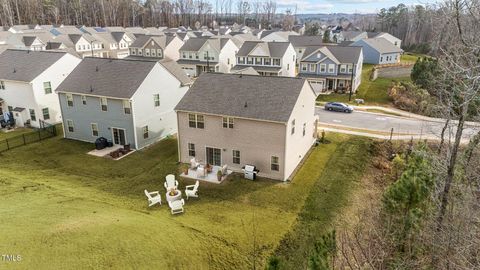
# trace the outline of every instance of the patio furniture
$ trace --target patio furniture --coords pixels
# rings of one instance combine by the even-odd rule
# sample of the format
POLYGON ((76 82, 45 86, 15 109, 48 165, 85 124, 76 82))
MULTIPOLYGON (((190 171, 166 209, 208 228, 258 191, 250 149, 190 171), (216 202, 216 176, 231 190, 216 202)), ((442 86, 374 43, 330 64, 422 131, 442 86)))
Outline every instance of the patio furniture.
POLYGON ((206 176, 206 172, 205 168, 201 165, 199 165, 196 170, 197 178, 201 178, 199 177, 204 178, 206 176))
POLYGON ((166 192, 166 199, 169 203, 174 201, 179 200, 182 198, 182 194, 181 190, 173 189, 171 189, 166 192), (171 195, 172 190, 176 193, 173 195, 171 195))
POLYGON ((194 185, 190 185, 186 186, 185 191, 186 197, 187 195, 187 201, 189 197, 198 197, 198 191, 199 183, 198 179, 194 185))
POLYGON ((190 160, 190 169, 194 170, 197 169, 198 166, 200 166, 200 163, 195 160, 197 159, 193 158, 190 160))
POLYGON ((184 199, 180 199, 182 200, 178 200, 171 202, 169 202, 169 205, 171 209, 171 213, 172 215, 182 213, 184 212, 183 205, 185 204, 184 199))
POLYGON ((222 175, 227 175, 228 171, 228 167, 226 164, 222 166, 221 171, 222 175))
POLYGON ((167 191, 173 188, 175 188, 176 189, 178 185, 178 181, 176 179, 175 181, 175 176, 172 174, 170 174, 166 176, 166 180, 164 184, 164 186, 167 191))
POLYGON ((158 203, 159 204, 161 205, 161 197, 159 193, 159 191, 149 192, 146 190, 144 190, 145 194, 146 195, 148 199, 149 207, 150 207, 158 203))

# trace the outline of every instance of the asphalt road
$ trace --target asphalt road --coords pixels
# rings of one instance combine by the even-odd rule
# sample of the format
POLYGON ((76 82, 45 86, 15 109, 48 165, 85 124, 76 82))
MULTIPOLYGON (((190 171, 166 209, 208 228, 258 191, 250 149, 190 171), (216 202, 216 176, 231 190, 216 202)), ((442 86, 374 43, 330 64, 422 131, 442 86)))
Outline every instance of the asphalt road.
MULTIPOLYGON (((348 127, 357 129, 378 131, 390 133, 391 129, 393 128, 395 134, 413 135, 429 137, 436 137, 440 138, 441 132, 444 125, 441 121, 429 121, 412 118, 399 117, 381 114, 358 111, 355 111, 350 114, 348 113, 332 112, 324 110, 323 107, 316 107, 316 113, 319 117, 320 123, 331 125, 348 127)), ((479 128, 477 127, 468 127, 464 129, 464 139, 467 139, 474 135, 479 128)), ((453 138, 455 130, 454 128, 450 129, 453 138)))

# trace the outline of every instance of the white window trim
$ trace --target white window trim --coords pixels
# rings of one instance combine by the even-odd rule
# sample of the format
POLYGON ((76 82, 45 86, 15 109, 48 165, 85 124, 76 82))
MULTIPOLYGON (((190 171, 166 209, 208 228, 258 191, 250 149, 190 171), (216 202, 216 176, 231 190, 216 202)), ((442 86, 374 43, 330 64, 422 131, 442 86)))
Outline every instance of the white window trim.
POLYGON ((91 133, 92 137, 97 137, 99 136, 98 123, 91 123, 90 125, 91 129, 91 133), (93 128, 94 124, 96 127, 97 135, 95 135, 93 134, 94 130, 93 128))

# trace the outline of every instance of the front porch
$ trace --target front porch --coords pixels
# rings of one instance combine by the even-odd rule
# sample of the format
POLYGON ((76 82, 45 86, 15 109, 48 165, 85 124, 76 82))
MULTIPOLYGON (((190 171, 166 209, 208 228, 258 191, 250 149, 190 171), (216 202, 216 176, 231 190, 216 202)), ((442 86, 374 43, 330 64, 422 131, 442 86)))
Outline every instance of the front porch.
POLYGON ((218 166, 212 166, 212 168, 211 172, 203 172, 204 169, 200 168, 195 169, 189 168, 188 170, 188 174, 185 174, 183 171, 180 175, 180 177, 183 177, 196 180, 203 181, 216 184, 221 184, 231 173, 232 175, 232 171, 227 169, 225 176, 224 174, 219 182, 218 178, 217 173, 222 170, 222 167, 218 166))

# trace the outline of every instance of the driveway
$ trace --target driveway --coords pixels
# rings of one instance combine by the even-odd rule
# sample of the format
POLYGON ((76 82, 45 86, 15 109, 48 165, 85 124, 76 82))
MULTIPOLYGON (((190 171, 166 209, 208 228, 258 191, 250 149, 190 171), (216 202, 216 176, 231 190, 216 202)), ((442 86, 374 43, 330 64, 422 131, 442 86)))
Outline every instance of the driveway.
MULTIPOLYGON (((444 122, 440 121, 431 121, 412 118, 400 117, 376 113, 365 112, 359 111, 355 111, 351 114, 326 111, 321 107, 316 107, 316 114, 318 115, 320 124, 340 129, 344 128, 357 129, 360 131, 366 131, 381 132, 389 135, 393 127, 394 134, 428 138, 430 139, 440 138, 444 122)), ((467 127, 464 131, 464 139, 468 139, 476 133, 479 129, 479 127, 467 127)), ((450 131, 453 139, 455 128, 451 127, 450 131)))

